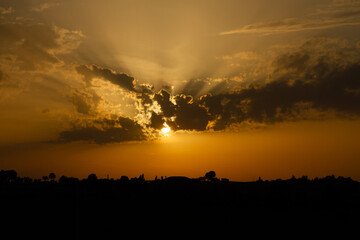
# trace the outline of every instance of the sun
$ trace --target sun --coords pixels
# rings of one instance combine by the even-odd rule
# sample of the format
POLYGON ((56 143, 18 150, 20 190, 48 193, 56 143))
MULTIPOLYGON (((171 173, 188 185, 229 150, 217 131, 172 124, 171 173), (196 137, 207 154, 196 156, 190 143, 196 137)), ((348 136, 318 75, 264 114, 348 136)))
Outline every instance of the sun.
POLYGON ((171 129, 170 128, 167 124, 168 123, 164 123, 163 126, 165 126, 161 129, 161 133, 165 134, 169 133, 171 129))

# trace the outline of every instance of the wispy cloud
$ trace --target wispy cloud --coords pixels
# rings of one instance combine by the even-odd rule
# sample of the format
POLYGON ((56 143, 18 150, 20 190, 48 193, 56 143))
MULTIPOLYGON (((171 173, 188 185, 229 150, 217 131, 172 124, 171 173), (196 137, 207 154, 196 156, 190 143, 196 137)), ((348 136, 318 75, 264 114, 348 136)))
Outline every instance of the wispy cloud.
POLYGON ((2 15, 14 13, 14 11, 12 7, 5 8, 1 7, 0 8, 0 14, 2 15))
POLYGON ((360 20, 354 21, 342 21, 331 19, 325 20, 316 20, 310 21, 312 20, 301 21, 297 19, 285 19, 283 20, 265 23, 259 23, 247 25, 239 29, 232 30, 219 33, 220 35, 241 34, 272 34, 279 33, 294 32, 310 30, 315 30, 332 28, 344 26, 355 25, 360 25, 360 20))
POLYGON ((271 34, 293 32, 326 29, 344 26, 356 25, 360 25, 360 1, 334 1, 333 3, 325 8, 316 10, 316 11, 302 19, 298 18, 287 18, 274 21, 254 23, 246 25, 237 29, 220 32, 219 35, 244 34, 271 34))
POLYGON ((37 7, 32 8, 31 10, 37 12, 41 12, 47 9, 59 6, 61 4, 59 3, 44 3, 42 4, 37 7))

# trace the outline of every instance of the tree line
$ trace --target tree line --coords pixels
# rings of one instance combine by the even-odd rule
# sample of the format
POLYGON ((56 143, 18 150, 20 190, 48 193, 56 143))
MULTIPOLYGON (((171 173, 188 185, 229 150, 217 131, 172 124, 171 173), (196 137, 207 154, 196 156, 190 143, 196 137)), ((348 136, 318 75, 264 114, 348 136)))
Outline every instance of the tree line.
MULTIPOLYGON (((129 178, 128 176, 122 176, 117 179, 109 178, 107 175, 107 178, 98 178, 96 174, 94 173, 89 174, 87 178, 81 179, 73 177, 69 177, 62 175, 61 177, 57 178, 56 174, 52 172, 47 175, 45 175, 40 178, 34 179, 27 177, 19 177, 15 170, 0 170, 0 184, 11 183, 23 183, 27 184, 34 183, 49 183, 70 184, 74 184, 82 182, 93 183, 102 182, 136 182, 140 183, 145 182, 157 182, 161 181, 170 182, 187 182, 191 181, 206 182, 220 182, 225 183, 229 182, 229 179, 225 178, 220 179, 216 177, 215 171, 206 172, 204 176, 201 176, 197 178, 190 178, 181 176, 169 177, 164 177, 162 175, 160 179, 156 176, 154 180, 146 180, 144 174, 142 174, 138 177, 129 178)), ((294 176, 288 179, 283 180, 279 179, 268 181, 270 180, 263 180, 261 177, 255 182, 260 183, 269 183, 267 182, 276 183, 282 182, 291 183, 299 183, 322 182, 340 182, 344 183, 357 182, 349 177, 346 178, 341 176, 335 177, 335 175, 331 175, 323 178, 318 178, 310 179, 306 176, 304 176, 297 178, 294 176)))

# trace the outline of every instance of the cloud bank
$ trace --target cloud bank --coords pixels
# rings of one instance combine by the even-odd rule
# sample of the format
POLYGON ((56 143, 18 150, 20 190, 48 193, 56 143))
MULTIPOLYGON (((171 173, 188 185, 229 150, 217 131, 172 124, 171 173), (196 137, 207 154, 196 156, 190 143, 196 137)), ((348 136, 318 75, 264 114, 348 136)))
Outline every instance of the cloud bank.
MULTIPOLYGON (((173 131, 185 130, 190 131, 224 130, 237 124, 248 123, 255 123, 269 124, 286 121, 296 121, 306 119, 315 119, 330 113, 343 117, 358 117, 360 113, 360 55, 358 47, 340 40, 324 39, 314 39, 306 42, 297 49, 283 53, 273 59, 271 71, 267 73, 267 81, 254 81, 247 85, 227 79, 190 79, 174 95, 165 89, 155 92, 151 86, 146 84, 138 84, 135 78, 125 73, 119 73, 109 68, 92 65, 78 65, 72 68, 82 79, 83 87, 70 87, 68 100, 72 103, 77 114, 72 117, 72 127, 60 132, 59 142, 85 141, 94 142, 98 144, 129 141, 142 141, 156 138, 165 121, 173 131), (134 117, 124 114, 111 114, 99 110, 100 104, 107 103, 110 109, 113 105, 98 91, 101 86, 93 86, 96 77, 111 85, 110 90, 128 98, 130 102, 123 106, 138 112, 134 117)), ((14 46, 11 51, 6 48, 1 49, 3 55, 6 54, 18 56, 16 61, 29 57, 39 58, 36 62, 44 62, 56 65, 61 61, 54 52, 64 52, 71 44, 58 44, 62 35, 57 28, 39 25, 23 26, 17 30, 19 34, 8 34, 0 39, 4 44, 14 46), (21 37, 28 36, 27 31, 39 31, 39 39, 21 37), (32 46, 31 50, 26 45, 32 46)), ((24 60, 18 63, 21 68, 31 72, 40 69, 24 60)), ((0 87, 9 80, 6 72, 0 68, 0 87)), ((10 25, 0 25, 0 32, 8 32, 16 26, 10 25)), ((66 30, 67 35, 73 32, 66 30)))
MULTIPOLYGON (((136 82, 133 77, 94 66, 88 67, 80 66, 77 70, 86 77, 101 77, 137 96, 140 112, 137 119, 143 119, 138 123, 134 120, 126 119, 132 122, 130 128, 116 128, 114 122, 110 126, 98 128, 94 126, 62 132, 62 139, 68 141, 75 140, 90 140, 97 143, 126 141, 133 140, 144 140, 153 138, 165 122, 175 131, 183 130, 192 131, 223 130, 236 124, 249 123, 273 124, 277 122, 324 118, 330 113, 340 117, 360 117, 360 58, 359 49, 345 42, 331 39, 314 39, 306 42, 297 49, 278 55, 272 62, 272 72, 268 74, 267 82, 260 81, 244 86, 239 85, 235 86, 231 81, 224 80, 216 83, 214 88, 206 88, 205 94, 201 95, 199 90, 207 86, 207 80, 191 80, 183 86, 182 93, 174 95, 163 89, 158 92, 143 92, 136 90, 136 82)), ((79 110, 85 112, 89 111, 89 106, 78 101, 79 110)), ((120 117, 118 121, 124 121, 120 117)))
MULTIPOLYGON (((39 23, 15 22, 0 22, 0 99, 16 89, 22 89, 27 95, 26 99, 33 102, 35 106, 30 114, 37 111, 41 117, 48 116, 59 122, 66 122, 59 131, 58 142, 86 141, 101 144, 114 142, 143 141, 157 138, 160 130, 165 122, 175 131, 220 131, 240 124, 272 124, 278 122, 325 118, 329 116, 348 118, 358 118, 360 114, 360 52, 359 43, 350 43, 337 39, 317 38, 305 42, 299 47, 280 53, 269 62, 260 53, 246 52, 226 56, 223 60, 239 58, 245 61, 266 61, 271 68, 260 69, 258 73, 252 75, 251 81, 243 81, 225 78, 213 78, 209 77, 189 79, 176 89, 170 86, 165 89, 155 89, 149 84, 139 83, 135 76, 96 64, 67 63, 62 56, 71 53, 77 49, 85 36, 79 31, 39 23), (52 101, 52 105, 43 104, 45 99, 52 101)), ((280 31, 289 31, 329 26, 335 26, 330 22, 336 18, 338 23, 349 23, 357 21, 357 1, 350 10, 350 2, 333 2, 343 7, 323 9, 318 18, 311 22, 297 19, 287 19, 276 22, 249 25, 241 31, 266 33, 280 31), (330 15, 332 20, 321 22, 320 19, 330 19, 330 15)), ((23 104, 24 100, 13 94, 13 101, 17 104, 23 104)), ((21 112, 19 116, 26 115, 21 112)))

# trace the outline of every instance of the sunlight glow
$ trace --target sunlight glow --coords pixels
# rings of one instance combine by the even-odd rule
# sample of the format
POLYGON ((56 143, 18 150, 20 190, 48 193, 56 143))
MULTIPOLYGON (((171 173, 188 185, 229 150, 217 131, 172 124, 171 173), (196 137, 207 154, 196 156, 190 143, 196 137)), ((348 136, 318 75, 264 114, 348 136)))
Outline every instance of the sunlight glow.
POLYGON ((168 133, 169 133, 171 129, 170 128, 167 124, 167 123, 162 124, 164 125, 164 128, 161 129, 161 133, 167 134, 168 133))

